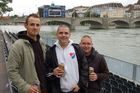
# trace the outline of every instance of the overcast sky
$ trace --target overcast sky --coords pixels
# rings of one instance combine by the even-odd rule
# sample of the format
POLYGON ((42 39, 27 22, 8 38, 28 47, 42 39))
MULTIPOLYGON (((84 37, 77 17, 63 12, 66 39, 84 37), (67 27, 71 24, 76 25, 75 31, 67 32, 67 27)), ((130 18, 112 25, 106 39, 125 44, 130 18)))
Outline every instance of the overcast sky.
POLYGON ((139 0, 12 0, 14 1, 10 4, 8 5, 13 8, 13 11, 9 13, 6 13, 12 15, 16 14, 19 15, 23 15, 23 14, 27 15, 31 13, 37 12, 37 7, 39 7, 43 5, 51 5, 49 4, 54 3, 56 5, 65 5, 66 7, 66 9, 74 8, 73 7, 82 5, 83 6, 91 6, 95 5, 100 4, 111 2, 117 2, 121 3, 125 6, 129 4, 133 4, 137 2, 139 0))

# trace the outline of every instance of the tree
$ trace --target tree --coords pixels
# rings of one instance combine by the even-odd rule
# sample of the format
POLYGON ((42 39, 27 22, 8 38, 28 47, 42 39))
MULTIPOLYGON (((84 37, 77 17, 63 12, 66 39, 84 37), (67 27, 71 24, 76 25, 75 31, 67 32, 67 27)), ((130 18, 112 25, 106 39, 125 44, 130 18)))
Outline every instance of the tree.
POLYGON ((12 3, 12 0, 0 0, 0 14, 2 17, 4 13, 5 14, 7 12, 9 12, 13 10, 12 8, 7 5, 10 3, 12 3))
POLYGON ((92 13, 89 11, 87 11, 84 15, 84 17, 100 17, 100 14, 94 12, 92 13))
POLYGON ((87 11, 84 15, 84 17, 90 17, 90 11, 87 11))

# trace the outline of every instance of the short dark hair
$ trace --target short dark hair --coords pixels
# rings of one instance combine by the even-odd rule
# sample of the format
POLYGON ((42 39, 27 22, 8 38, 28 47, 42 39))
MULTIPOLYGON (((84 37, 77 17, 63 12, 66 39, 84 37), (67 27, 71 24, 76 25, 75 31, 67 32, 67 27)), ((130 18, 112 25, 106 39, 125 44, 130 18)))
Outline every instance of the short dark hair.
POLYGON ((40 18, 38 14, 34 13, 33 13, 29 15, 28 15, 25 21, 26 24, 28 24, 28 20, 30 17, 39 18, 40 18))

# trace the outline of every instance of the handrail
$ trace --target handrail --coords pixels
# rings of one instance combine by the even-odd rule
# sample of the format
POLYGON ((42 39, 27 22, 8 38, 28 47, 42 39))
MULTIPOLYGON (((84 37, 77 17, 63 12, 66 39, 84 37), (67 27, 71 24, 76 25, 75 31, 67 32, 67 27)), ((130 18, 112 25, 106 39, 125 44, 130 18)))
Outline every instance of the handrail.
POLYGON ((140 84, 140 72, 139 74, 140 70, 140 65, 133 64, 128 62, 117 59, 109 56, 104 55, 109 69, 110 71, 120 76, 125 78, 138 84, 140 84))

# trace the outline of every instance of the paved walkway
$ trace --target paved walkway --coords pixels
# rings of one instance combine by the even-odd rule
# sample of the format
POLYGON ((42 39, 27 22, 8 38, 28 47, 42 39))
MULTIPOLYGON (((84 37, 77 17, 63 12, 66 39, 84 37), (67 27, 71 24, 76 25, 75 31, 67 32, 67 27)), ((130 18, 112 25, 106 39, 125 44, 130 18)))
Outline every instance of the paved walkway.
POLYGON ((5 63, 0 63, 0 93, 12 93, 10 91, 10 87, 9 86, 7 74, 6 65, 5 63))
POLYGON ((10 86, 9 85, 7 73, 6 64, 4 50, 4 46, 5 48, 4 43, 3 34, 1 30, 0 32, 0 93, 11 93, 10 90, 10 86))

